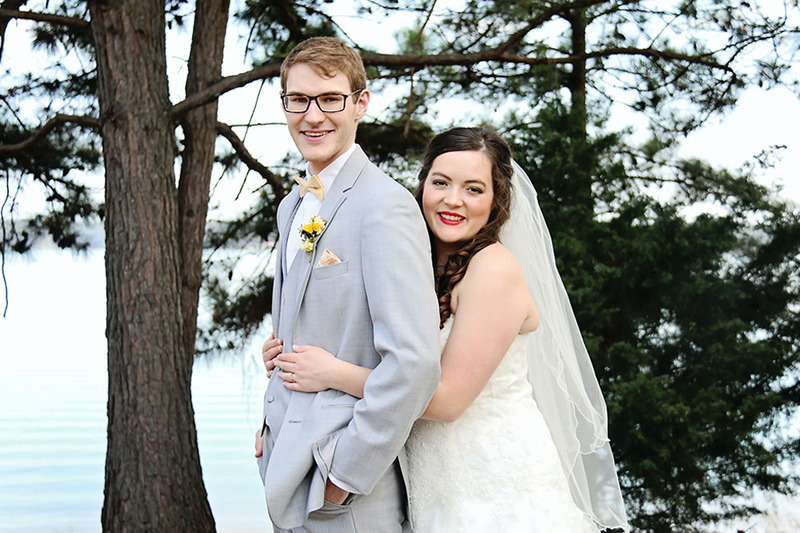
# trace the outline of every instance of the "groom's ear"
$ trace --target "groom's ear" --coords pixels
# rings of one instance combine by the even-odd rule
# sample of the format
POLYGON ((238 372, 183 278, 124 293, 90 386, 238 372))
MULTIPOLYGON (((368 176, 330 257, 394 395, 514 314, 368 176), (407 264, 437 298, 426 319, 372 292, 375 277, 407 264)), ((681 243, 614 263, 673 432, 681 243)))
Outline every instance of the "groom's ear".
POLYGON ((368 89, 364 89, 364 90, 360 92, 356 101, 356 120, 360 121, 366 114, 370 98, 370 93, 368 89))

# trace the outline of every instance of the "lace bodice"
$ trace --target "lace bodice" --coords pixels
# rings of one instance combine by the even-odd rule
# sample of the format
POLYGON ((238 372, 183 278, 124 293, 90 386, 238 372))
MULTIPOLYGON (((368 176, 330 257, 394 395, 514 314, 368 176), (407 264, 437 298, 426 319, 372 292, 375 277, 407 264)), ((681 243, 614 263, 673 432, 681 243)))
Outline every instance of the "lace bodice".
MULTIPOLYGON (((495 532, 596 531, 585 522, 583 516, 572 503, 552 440, 533 399, 527 377, 526 342, 529 335, 520 335, 515 340, 484 388, 474 402, 456 421, 449 423, 421 420, 415 424, 408 442, 410 470, 410 501, 416 533, 495 532)), ((442 348, 446 343, 452 325, 452 316, 441 332, 442 348)))

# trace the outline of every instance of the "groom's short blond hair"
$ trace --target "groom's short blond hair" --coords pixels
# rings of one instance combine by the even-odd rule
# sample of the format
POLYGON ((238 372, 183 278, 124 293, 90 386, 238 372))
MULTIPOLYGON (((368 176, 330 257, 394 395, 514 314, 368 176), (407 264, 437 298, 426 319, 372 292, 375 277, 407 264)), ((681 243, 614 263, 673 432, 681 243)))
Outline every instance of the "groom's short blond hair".
POLYGON ((351 91, 366 89, 366 72, 361 56, 352 48, 338 38, 330 37, 313 37, 298 44, 284 60, 281 66, 281 88, 285 93, 288 71, 293 65, 300 63, 306 64, 316 73, 322 77, 331 78, 342 72, 349 79, 351 91))

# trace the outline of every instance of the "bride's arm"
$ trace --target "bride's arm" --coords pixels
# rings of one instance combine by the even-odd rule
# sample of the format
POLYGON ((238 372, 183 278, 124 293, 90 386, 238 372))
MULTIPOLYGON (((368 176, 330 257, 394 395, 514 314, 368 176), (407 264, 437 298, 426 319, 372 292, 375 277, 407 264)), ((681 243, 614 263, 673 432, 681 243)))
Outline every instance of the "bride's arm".
POLYGON ((363 397, 363 385, 372 370, 357 366, 340 360, 322 348, 309 345, 294 346, 295 352, 283 353, 282 340, 271 335, 262 345, 262 358, 269 378, 276 369, 286 388, 303 392, 316 392, 327 389, 339 390, 359 398, 363 397))
POLYGON ((454 323, 442 354, 440 383, 422 418, 444 421, 452 421, 458 418, 479 395, 520 331, 531 331, 538 326, 538 314, 530 296, 521 267, 514 256, 505 248, 499 245, 493 245, 484 249, 473 257, 463 279, 454 292, 454 323))
POLYGON ((329 352, 319 347, 307 345, 294 346, 294 352, 282 353, 275 358, 280 378, 284 380, 284 385, 290 390, 306 392, 316 392, 327 389, 335 389, 359 398, 363 398, 363 390, 365 382, 372 369, 352 364, 337 358, 329 352))
MULTIPOLYGON (((531 331, 538 326, 538 314, 530 296, 521 267, 512 254, 504 247, 496 245, 484 249, 473 257, 463 279, 457 287, 453 300, 457 302, 457 312, 451 332, 442 355, 441 380, 422 418, 443 421, 456 420, 477 397, 500 362, 520 330, 531 331)), ((342 391, 359 398, 363 397, 363 386, 372 370, 340 360, 319 346, 294 346, 295 351, 281 354, 275 358, 286 387, 294 391, 315 392, 330 388, 342 391)))

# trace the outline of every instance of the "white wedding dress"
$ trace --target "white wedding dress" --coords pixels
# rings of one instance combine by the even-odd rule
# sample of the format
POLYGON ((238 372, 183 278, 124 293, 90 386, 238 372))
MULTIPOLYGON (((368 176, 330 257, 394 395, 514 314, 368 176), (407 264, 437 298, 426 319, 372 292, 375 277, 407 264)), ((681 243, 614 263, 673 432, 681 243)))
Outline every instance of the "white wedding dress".
MULTIPOLYGON (((595 532, 599 531, 573 502, 549 431, 532 395, 531 387, 527 379, 527 361, 524 347, 527 335, 520 335, 515 340, 483 390, 473 403, 456 421, 449 423, 421 420, 415 424, 408 442, 410 486, 409 495, 414 533, 550 533, 595 532)), ((452 326, 452 316, 441 331, 441 345, 445 344, 452 326)))

